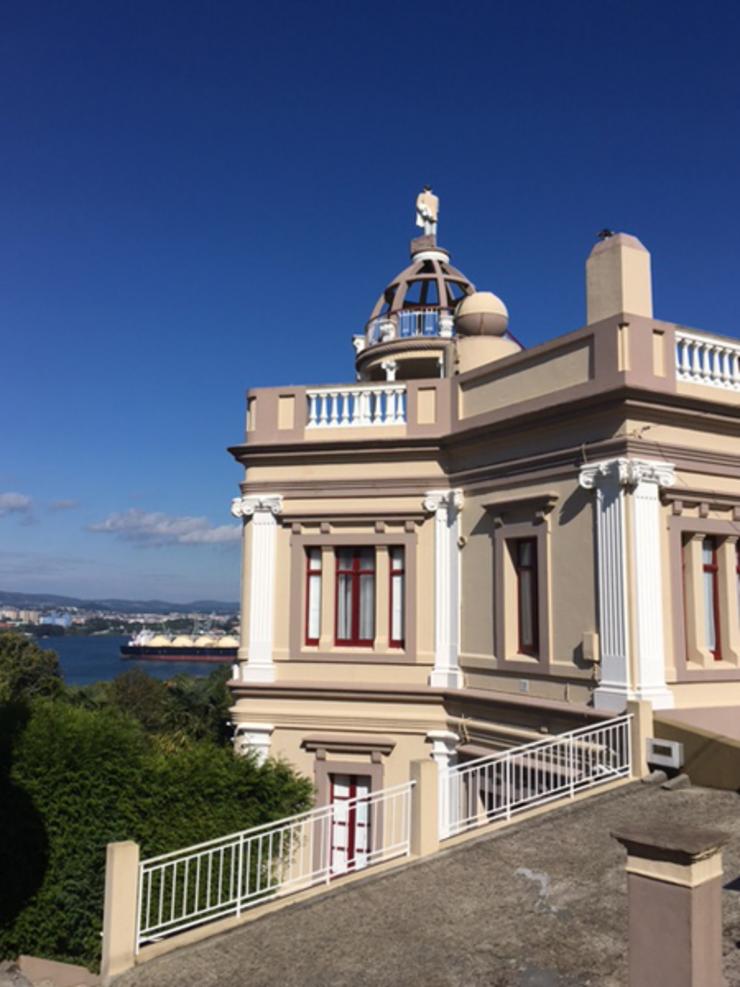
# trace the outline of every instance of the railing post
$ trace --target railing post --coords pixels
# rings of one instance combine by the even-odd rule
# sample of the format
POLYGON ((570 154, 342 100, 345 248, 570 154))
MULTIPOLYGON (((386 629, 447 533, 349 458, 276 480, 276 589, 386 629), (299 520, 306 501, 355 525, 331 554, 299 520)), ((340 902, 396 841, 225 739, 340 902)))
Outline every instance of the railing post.
POLYGON ((568 753, 570 788, 570 798, 573 799, 575 795, 575 776, 574 753, 574 739, 571 735, 568 740, 568 753))
POLYGON ((244 835, 240 833, 239 840, 237 872, 236 897, 236 914, 238 917, 241 913, 241 906, 243 895, 243 891, 244 835))
POLYGON ((505 759, 504 785, 506 805, 506 819, 510 820, 511 816, 512 794, 512 766, 511 757, 507 752, 505 759))
POLYGON ((647 763, 647 739, 653 735, 653 715, 652 704, 647 700, 635 700, 627 702, 627 713, 631 715, 629 723, 631 766, 631 776, 639 779, 647 776, 650 770, 647 763))
POLYGON ((112 979, 135 965, 139 919, 139 908, 140 852, 138 844, 131 841, 108 843, 106 852, 105 889, 101 968, 100 973, 104 987, 111 983, 112 979))
POLYGON ((437 765, 432 758, 411 761, 410 775, 413 786, 411 794, 412 805, 410 851, 415 856, 426 856, 434 853, 439 849, 440 835, 439 804, 439 785, 447 783, 441 777, 437 765))

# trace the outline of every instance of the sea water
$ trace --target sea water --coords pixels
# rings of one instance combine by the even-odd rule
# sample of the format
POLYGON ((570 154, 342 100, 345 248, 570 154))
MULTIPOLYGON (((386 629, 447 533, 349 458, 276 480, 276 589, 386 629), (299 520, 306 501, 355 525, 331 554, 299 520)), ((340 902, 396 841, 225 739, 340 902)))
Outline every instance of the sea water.
POLYGON ((69 685, 85 685, 98 681, 111 680, 126 670, 135 667, 142 669, 157 679, 169 679, 179 674, 203 676, 208 674, 219 665, 214 663, 161 661, 134 659, 123 660, 120 653, 120 647, 128 642, 129 637, 112 635, 86 636, 71 636, 45 637, 37 639, 38 646, 46 650, 54 650, 58 654, 64 681, 69 685))

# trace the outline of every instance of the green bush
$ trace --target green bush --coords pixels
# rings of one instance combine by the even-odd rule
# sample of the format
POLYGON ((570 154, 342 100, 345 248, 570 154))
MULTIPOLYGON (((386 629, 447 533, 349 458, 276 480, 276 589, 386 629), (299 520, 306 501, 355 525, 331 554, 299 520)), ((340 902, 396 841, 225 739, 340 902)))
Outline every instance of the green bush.
POLYGON ((39 648, 35 641, 21 634, 3 631, 0 635, 0 703, 13 703, 41 696, 51 697, 60 694, 63 688, 58 657, 56 652, 39 648))
POLYGON ((311 784, 281 763, 269 762, 259 767, 251 758, 236 758, 229 749, 210 742, 149 736, 138 721, 112 708, 88 709, 62 702, 35 701, 29 711, 7 704, 0 708, 0 734, 5 772, 0 780, 0 928, 0 955, 11 956, 23 952, 95 966, 99 958, 103 900, 105 845, 111 841, 133 839, 140 843, 144 858, 304 810, 310 803, 311 784))

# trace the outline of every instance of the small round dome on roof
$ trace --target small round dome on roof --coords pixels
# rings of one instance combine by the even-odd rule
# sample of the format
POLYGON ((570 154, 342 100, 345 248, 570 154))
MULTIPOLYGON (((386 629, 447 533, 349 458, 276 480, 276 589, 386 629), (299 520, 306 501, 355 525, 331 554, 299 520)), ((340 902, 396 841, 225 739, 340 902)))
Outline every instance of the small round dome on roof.
POLYGON ((470 293, 460 302, 456 310, 456 327, 459 335, 486 335, 503 336, 508 327, 509 317, 507 308, 503 301, 493 293, 488 291, 470 293))

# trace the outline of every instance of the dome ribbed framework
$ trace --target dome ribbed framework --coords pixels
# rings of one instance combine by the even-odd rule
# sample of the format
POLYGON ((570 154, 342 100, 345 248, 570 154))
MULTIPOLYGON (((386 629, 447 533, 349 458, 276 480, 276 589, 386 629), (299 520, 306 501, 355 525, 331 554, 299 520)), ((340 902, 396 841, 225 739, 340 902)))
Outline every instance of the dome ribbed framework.
POLYGON ((405 309, 426 308, 435 308, 452 311, 462 298, 473 293, 475 288, 465 275, 450 264, 448 253, 439 247, 421 251, 413 256, 411 264, 391 281, 380 296, 370 316, 371 320, 384 315, 390 315, 405 309))

